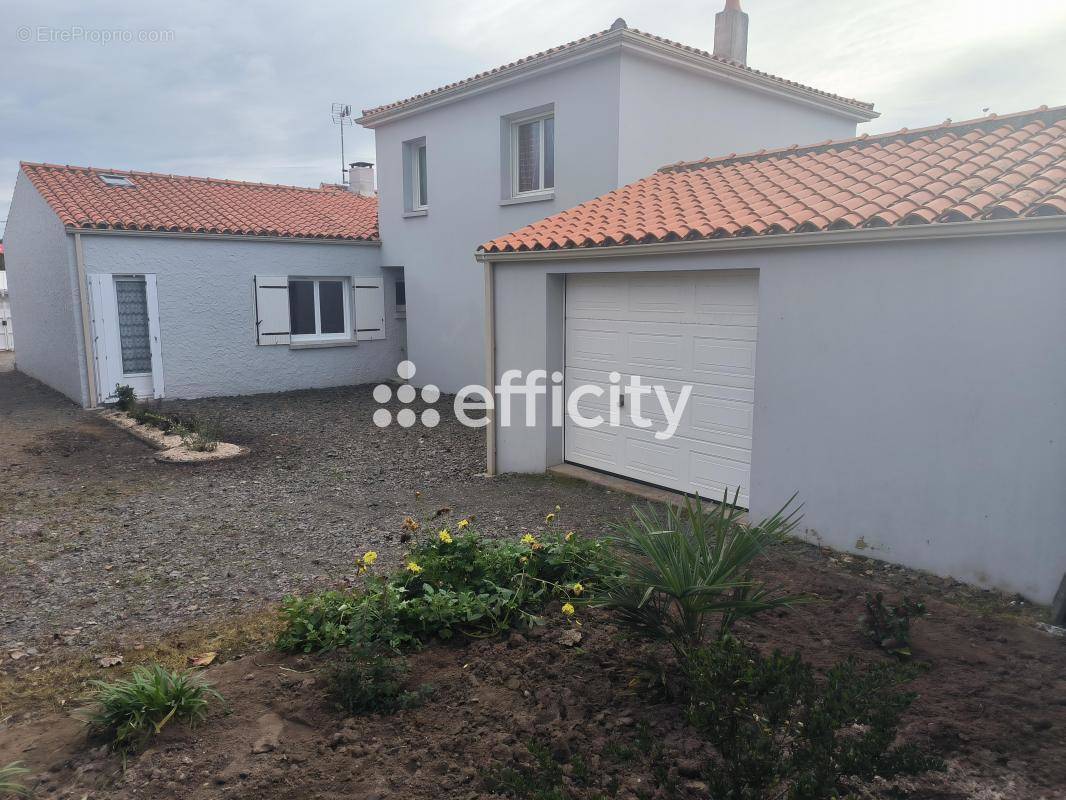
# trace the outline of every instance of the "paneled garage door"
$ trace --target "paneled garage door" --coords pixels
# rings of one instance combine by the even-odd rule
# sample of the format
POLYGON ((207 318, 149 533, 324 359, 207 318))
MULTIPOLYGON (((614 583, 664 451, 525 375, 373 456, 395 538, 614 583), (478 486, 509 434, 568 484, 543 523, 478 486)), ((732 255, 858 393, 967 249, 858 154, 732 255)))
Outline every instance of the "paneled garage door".
MULTIPOLYGON (((582 383, 608 387, 610 371, 620 372, 624 386, 632 375, 639 375, 643 384, 662 384, 674 405, 684 384, 694 387, 676 434, 670 440, 656 440, 653 432, 666 428, 659 402, 649 395, 641 402, 645 417, 654 421, 651 429, 639 429, 629 420, 629 407, 622 408, 621 427, 582 428, 567 417, 564 438, 565 460, 669 488, 720 500, 723 490, 740 488, 740 504, 748 507, 753 419, 755 354, 757 326, 757 271, 569 275, 566 286, 566 393, 582 383)), ((583 416, 608 415, 607 394, 602 398, 586 398, 578 404, 583 416)))

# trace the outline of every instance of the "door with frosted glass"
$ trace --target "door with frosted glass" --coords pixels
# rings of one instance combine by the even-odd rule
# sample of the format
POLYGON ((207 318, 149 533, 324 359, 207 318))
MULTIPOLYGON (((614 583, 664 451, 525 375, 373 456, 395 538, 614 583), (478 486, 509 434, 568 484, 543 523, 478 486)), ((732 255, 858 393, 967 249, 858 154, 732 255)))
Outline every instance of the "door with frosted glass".
POLYGON ((159 338, 157 289, 155 275, 122 275, 96 274, 89 277, 94 357, 96 366, 98 399, 103 402, 114 400, 116 386, 125 385, 133 388, 139 398, 163 397, 162 364, 159 338))

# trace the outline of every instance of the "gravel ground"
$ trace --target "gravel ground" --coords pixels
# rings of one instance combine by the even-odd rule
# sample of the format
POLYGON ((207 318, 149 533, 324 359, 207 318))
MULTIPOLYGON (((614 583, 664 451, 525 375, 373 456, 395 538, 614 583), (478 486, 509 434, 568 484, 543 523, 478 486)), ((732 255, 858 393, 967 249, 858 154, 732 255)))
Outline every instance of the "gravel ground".
POLYGON ((214 464, 181 466, 157 463, 148 447, 19 372, 0 372, 0 671, 23 670, 59 658, 152 646, 164 633, 268 607, 288 593, 345 580, 356 554, 375 548, 386 564, 400 555, 400 526, 405 515, 427 517, 441 505, 479 517, 485 530, 510 536, 536 526, 557 502, 565 508, 559 519, 572 528, 590 530, 623 514, 632 499, 581 484, 537 476, 484 479, 484 432, 462 427, 448 413, 438 428, 377 428, 370 419, 377 406, 367 387, 167 403, 166 409, 188 411, 215 422, 226 440, 252 448, 248 458, 214 464))

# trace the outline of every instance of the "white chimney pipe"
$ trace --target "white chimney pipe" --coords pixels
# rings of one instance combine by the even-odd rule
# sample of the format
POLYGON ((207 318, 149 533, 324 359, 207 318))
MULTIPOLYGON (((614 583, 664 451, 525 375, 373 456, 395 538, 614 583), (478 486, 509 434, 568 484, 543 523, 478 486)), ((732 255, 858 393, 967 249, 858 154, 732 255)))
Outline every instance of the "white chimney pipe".
POLYGON ((349 165, 349 190, 354 193, 364 196, 371 197, 375 195, 375 176, 374 165, 369 162, 354 162, 349 165))
POLYGON ((748 34, 748 15, 740 9, 740 0, 726 0, 725 8, 716 14, 715 25, 714 48, 713 52, 714 56, 743 64, 746 64, 748 34))

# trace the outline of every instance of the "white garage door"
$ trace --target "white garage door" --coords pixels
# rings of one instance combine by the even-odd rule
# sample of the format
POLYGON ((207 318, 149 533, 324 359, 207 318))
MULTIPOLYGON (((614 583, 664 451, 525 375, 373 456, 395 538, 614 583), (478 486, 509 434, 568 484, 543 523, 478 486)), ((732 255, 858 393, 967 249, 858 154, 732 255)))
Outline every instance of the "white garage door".
MULTIPOLYGON (((666 428, 658 400, 646 395, 642 402, 643 415, 654 423, 651 429, 638 429, 629 418, 629 407, 622 408, 620 427, 582 428, 567 417, 564 434, 565 460, 676 490, 720 500, 723 491, 740 489, 740 503, 747 508, 749 497, 757 320, 757 273, 749 270, 707 272, 570 275, 566 285, 566 393, 583 383, 609 387, 609 372, 619 371, 624 386, 634 374, 644 383, 664 386, 673 406, 684 384, 693 388, 676 435, 665 441, 656 439, 653 432, 666 428)), ((601 398, 586 398, 577 404, 583 416, 608 415, 607 395, 601 398)))

